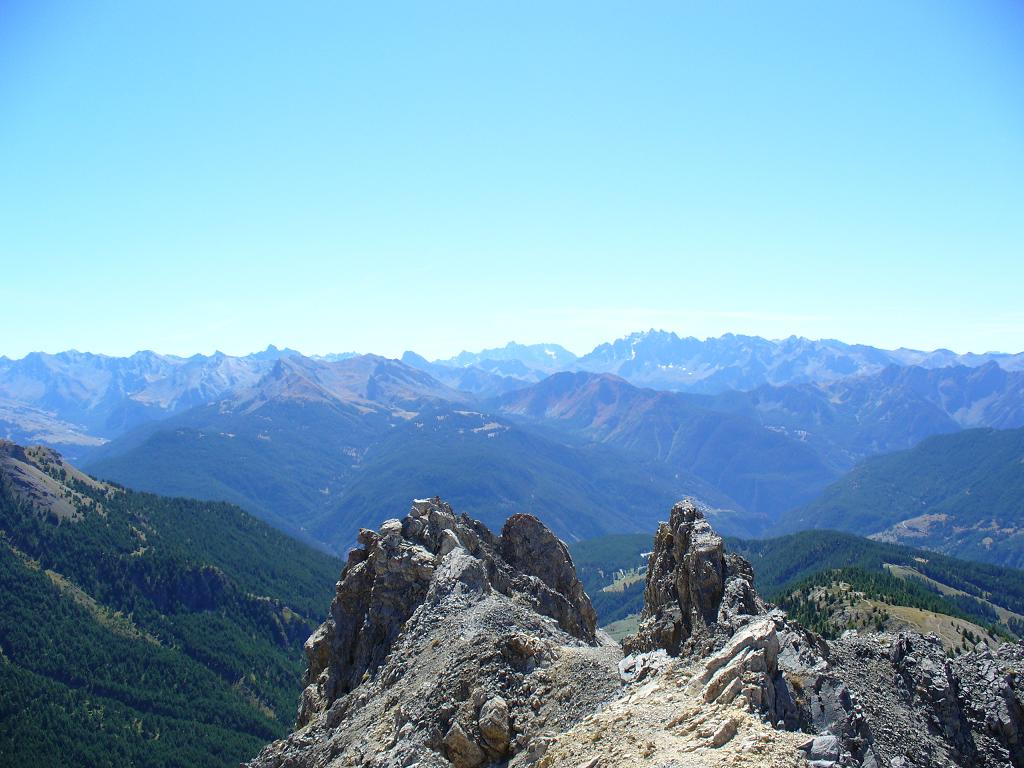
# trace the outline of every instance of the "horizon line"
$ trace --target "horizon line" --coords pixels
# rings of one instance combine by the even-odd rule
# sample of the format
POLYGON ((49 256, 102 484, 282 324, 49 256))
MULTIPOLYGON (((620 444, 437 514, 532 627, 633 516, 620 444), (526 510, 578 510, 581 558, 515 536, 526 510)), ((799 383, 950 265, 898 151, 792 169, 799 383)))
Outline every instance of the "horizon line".
MULTIPOLYGON (((433 363, 449 361, 463 354, 478 355, 484 352, 506 349, 511 346, 534 347, 557 346, 579 360, 603 346, 654 333, 674 336, 681 340, 691 339, 701 343, 728 338, 752 339, 777 344, 792 340, 820 343, 833 342, 848 347, 865 347, 885 352, 908 352, 926 354, 950 353, 959 357, 970 357, 999 356, 1012 357, 1024 354, 1024 350, 1013 352, 996 350, 959 352, 948 347, 925 349, 904 346, 894 347, 881 347, 861 342, 848 342, 832 337, 813 338, 794 334, 785 337, 773 338, 757 335, 728 332, 715 336, 682 336, 674 331, 651 328, 645 331, 636 331, 596 345, 588 352, 580 354, 555 341, 521 343, 511 340, 502 345, 486 346, 476 352, 465 348, 447 357, 423 358, 433 363)), ((288 352, 312 359, 341 355, 352 356, 374 355, 400 361, 401 355, 392 357, 372 351, 335 351, 307 353, 287 344, 280 346, 269 342, 266 347, 243 353, 234 354, 217 349, 209 353, 199 352, 184 354, 157 351, 153 349, 139 349, 129 354, 113 354, 105 352, 83 351, 73 347, 51 352, 43 350, 33 350, 19 357, 11 357, 0 353, 0 360, 18 362, 35 355, 43 355, 53 357, 70 354, 84 355, 110 359, 127 359, 144 354, 151 354, 159 357, 183 360, 218 357, 245 358, 269 352, 288 352)), ((409 352, 420 354, 408 347, 402 354, 409 352)))

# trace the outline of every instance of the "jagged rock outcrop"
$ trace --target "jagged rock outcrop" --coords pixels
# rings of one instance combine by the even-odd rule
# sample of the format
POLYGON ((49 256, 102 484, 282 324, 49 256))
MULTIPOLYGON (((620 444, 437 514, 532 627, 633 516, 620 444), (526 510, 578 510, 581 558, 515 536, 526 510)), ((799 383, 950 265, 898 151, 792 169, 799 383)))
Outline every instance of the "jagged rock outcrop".
POLYGON ((545 729, 564 729, 616 694, 620 686, 615 665, 622 651, 596 630, 594 611, 578 579, 566 546, 535 518, 524 514, 511 516, 498 537, 477 521, 455 515, 446 502, 417 500, 406 518, 386 521, 378 531, 362 530, 338 584, 329 619, 306 642, 308 669, 298 717, 299 730, 287 740, 268 746, 252 766, 363 765, 386 766, 455 766, 465 768, 526 756, 533 739, 545 729))
POLYGON ((525 514, 510 517, 500 536, 436 500, 415 502, 409 516, 360 533, 361 547, 351 552, 329 618, 305 644, 309 664, 296 733, 266 748, 251 765, 266 768, 314 766, 403 766, 475 768, 481 765, 610 768, 614 766, 796 768, 900 768, 1024 766, 1024 688, 1018 674, 1024 669, 1024 645, 1010 644, 947 658, 937 639, 910 633, 855 634, 830 643, 796 624, 757 596, 750 564, 727 551, 696 504, 678 503, 654 540, 639 631, 625 643, 627 657, 595 628, 594 612, 577 578, 567 550, 537 519, 525 514))
POLYGON ((627 670, 645 667, 650 652, 661 649, 689 664, 686 687, 689 694, 706 705, 731 706, 755 714, 778 729, 812 734, 799 748, 812 766, 969 766, 1024 765, 1024 686, 1019 678, 1024 652, 1022 644, 1005 644, 994 654, 984 647, 953 659, 947 658, 938 639, 913 633, 850 635, 829 643, 772 610, 755 594, 750 563, 727 552, 697 506, 687 501, 674 506, 669 523, 659 527, 648 571, 644 606, 638 634, 623 644, 630 654, 620 665, 627 670))
POLYGON ((627 653, 637 653, 662 648, 675 655, 705 651, 714 644, 716 632, 722 638, 727 637, 738 624, 735 617, 764 613, 766 608, 753 589, 753 572, 750 564, 741 557, 725 552, 723 540, 712 528, 702 513, 690 499, 673 506, 669 522, 659 526, 650 558, 639 631, 624 644, 627 653))
POLYGON ((950 660, 937 637, 905 632, 852 635, 828 644, 830 654, 827 668, 818 674, 803 678, 810 727, 819 731, 827 730, 838 737, 842 752, 863 760, 864 765, 927 766, 1024 766, 1024 687, 1019 675, 1024 659, 1024 647, 1018 643, 1005 643, 994 653, 984 646, 950 660), (835 701, 842 707, 826 708, 835 701))

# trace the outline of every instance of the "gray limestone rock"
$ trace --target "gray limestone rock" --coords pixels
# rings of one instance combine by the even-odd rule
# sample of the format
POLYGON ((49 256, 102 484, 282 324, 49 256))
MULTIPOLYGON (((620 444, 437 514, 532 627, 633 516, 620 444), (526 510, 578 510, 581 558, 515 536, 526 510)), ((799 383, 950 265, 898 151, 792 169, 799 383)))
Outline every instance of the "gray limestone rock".
POLYGON ((496 756, 504 755, 508 749, 511 737, 509 709, 506 701, 501 696, 496 696, 487 700, 481 708, 478 720, 478 727, 486 745, 496 756))
POLYGON ((378 531, 361 531, 359 548, 351 552, 326 621, 306 642, 308 666, 296 733, 267 747, 251 765, 264 767, 337 765, 398 766, 454 766, 470 768, 520 755, 537 754, 544 729, 568 727, 617 694, 621 686, 616 667, 622 651, 596 629, 593 609, 577 577, 566 547, 534 517, 522 514, 511 517, 497 537, 479 522, 455 515, 444 501, 416 501, 406 519, 386 521, 378 531))
POLYGON ((623 644, 627 653, 638 653, 663 648, 673 655, 704 653, 744 622, 744 617, 765 613, 765 607, 754 591, 752 567, 742 557, 725 553, 723 540, 712 528, 694 502, 686 500, 673 506, 668 524, 662 522, 655 536, 653 553, 650 557, 639 629, 638 633, 623 644))
POLYGON ((689 681, 690 692, 708 702, 741 703, 782 728, 818 734, 806 744, 806 757, 815 768, 852 765, 875 766, 1024 766, 1024 718, 1022 714, 1022 685, 1017 673, 1024 668, 1024 645, 1005 643, 995 655, 985 646, 951 660, 946 657, 937 639, 906 632, 900 634, 850 633, 830 643, 788 620, 782 612, 770 609, 754 592, 752 568, 744 559, 725 552, 723 543, 695 504, 686 500, 673 508, 669 522, 658 528, 650 561, 638 634, 623 643, 629 655, 623 663, 624 680, 640 666, 640 660, 654 648, 698 661, 702 669, 689 681))
MULTIPOLYGON (((377 531, 360 532, 361 547, 350 552, 329 616, 306 643, 307 681, 300 703, 298 731, 267 747, 251 765, 258 768, 364 765, 373 768, 477 768, 488 764, 524 768, 548 762, 559 735, 614 701, 616 707, 635 700, 629 691, 644 691, 682 663, 681 697, 700 708, 746 710, 745 717, 809 736, 798 753, 813 768, 902 766, 902 768, 1024 766, 1024 645, 1006 643, 993 652, 986 646, 950 659, 937 639, 915 633, 848 633, 829 643, 763 602, 754 590, 751 565, 731 554, 692 501, 678 503, 654 540, 638 634, 625 642, 627 657, 595 628, 594 611, 576 576, 567 548, 532 515, 512 515, 499 537, 473 519, 456 516, 445 502, 418 500, 404 520, 389 520, 377 531)), ((735 741, 739 720, 725 718, 706 735, 713 750, 735 741)))

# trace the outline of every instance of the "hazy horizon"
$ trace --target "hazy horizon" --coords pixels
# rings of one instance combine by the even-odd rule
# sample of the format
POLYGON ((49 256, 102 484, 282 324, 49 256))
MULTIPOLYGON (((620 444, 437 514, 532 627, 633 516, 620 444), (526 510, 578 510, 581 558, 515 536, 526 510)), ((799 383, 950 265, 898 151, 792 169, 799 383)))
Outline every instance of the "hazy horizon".
POLYGON ((959 355, 975 355, 998 354, 1013 355, 1024 352, 1024 348, 1017 350, 998 350, 954 349, 948 346, 942 346, 925 349, 904 345, 889 347, 837 338, 811 338, 794 334, 777 337, 770 337, 726 331, 722 334, 701 337, 661 328, 651 328, 644 330, 637 330, 614 337, 601 340, 583 349, 572 348, 556 340, 536 341, 510 340, 478 347, 464 347, 454 348, 448 353, 437 355, 428 355, 414 348, 406 347, 394 353, 373 349, 329 349, 322 351, 309 351, 296 345, 271 342, 257 348, 239 351, 222 349, 198 350, 183 352, 171 352, 150 347, 133 350, 122 354, 108 352, 104 350, 70 348, 51 350, 34 350, 16 357, 0 350, 0 358, 18 360, 34 353, 55 355, 67 352, 73 352, 117 358, 125 358, 139 353, 150 352, 167 357, 188 358, 196 355, 211 356, 218 353, 233 357, 243 357, 260 353, 273 347, 281 351, 290 350, 308 357, 320 357, 338 354, 371 354, 397 360, 406 352, 410 351, 421 355, 429 360, 447 360, 463 352, 477 353, 486 350, 500 349, 512 344, 527 346, 557 345, 579 357, 586 355, 600 345, 638 334, 650 332, 674 333, 681 338, 692 337, 702 342, 729 336, 760 338, 773 342, 781 342, 793 337, 815 342, 835 341, 852 346, 869 346, 892 351, 902 349, 922 352, 949 351, 959 355))

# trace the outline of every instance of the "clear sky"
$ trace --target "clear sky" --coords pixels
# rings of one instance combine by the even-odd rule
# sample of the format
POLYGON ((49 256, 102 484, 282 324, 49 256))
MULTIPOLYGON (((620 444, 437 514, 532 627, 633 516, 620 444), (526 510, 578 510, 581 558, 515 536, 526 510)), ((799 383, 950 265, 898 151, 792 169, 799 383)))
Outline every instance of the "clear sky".
POLYGON ((409 347, 431 357, 503 343, 557 341, 580 353, 600 342, 651 326, 702 337, 728 332, 837 338, 883 346, 1018 351, 1024 348, 1024 2, 615 2, 100 2, 0 1, 0 355, 75 348, 120 355, 144 348, 173 353, 247 352, 273 343, 311 353, 354 350, 394 355, 409 347))

